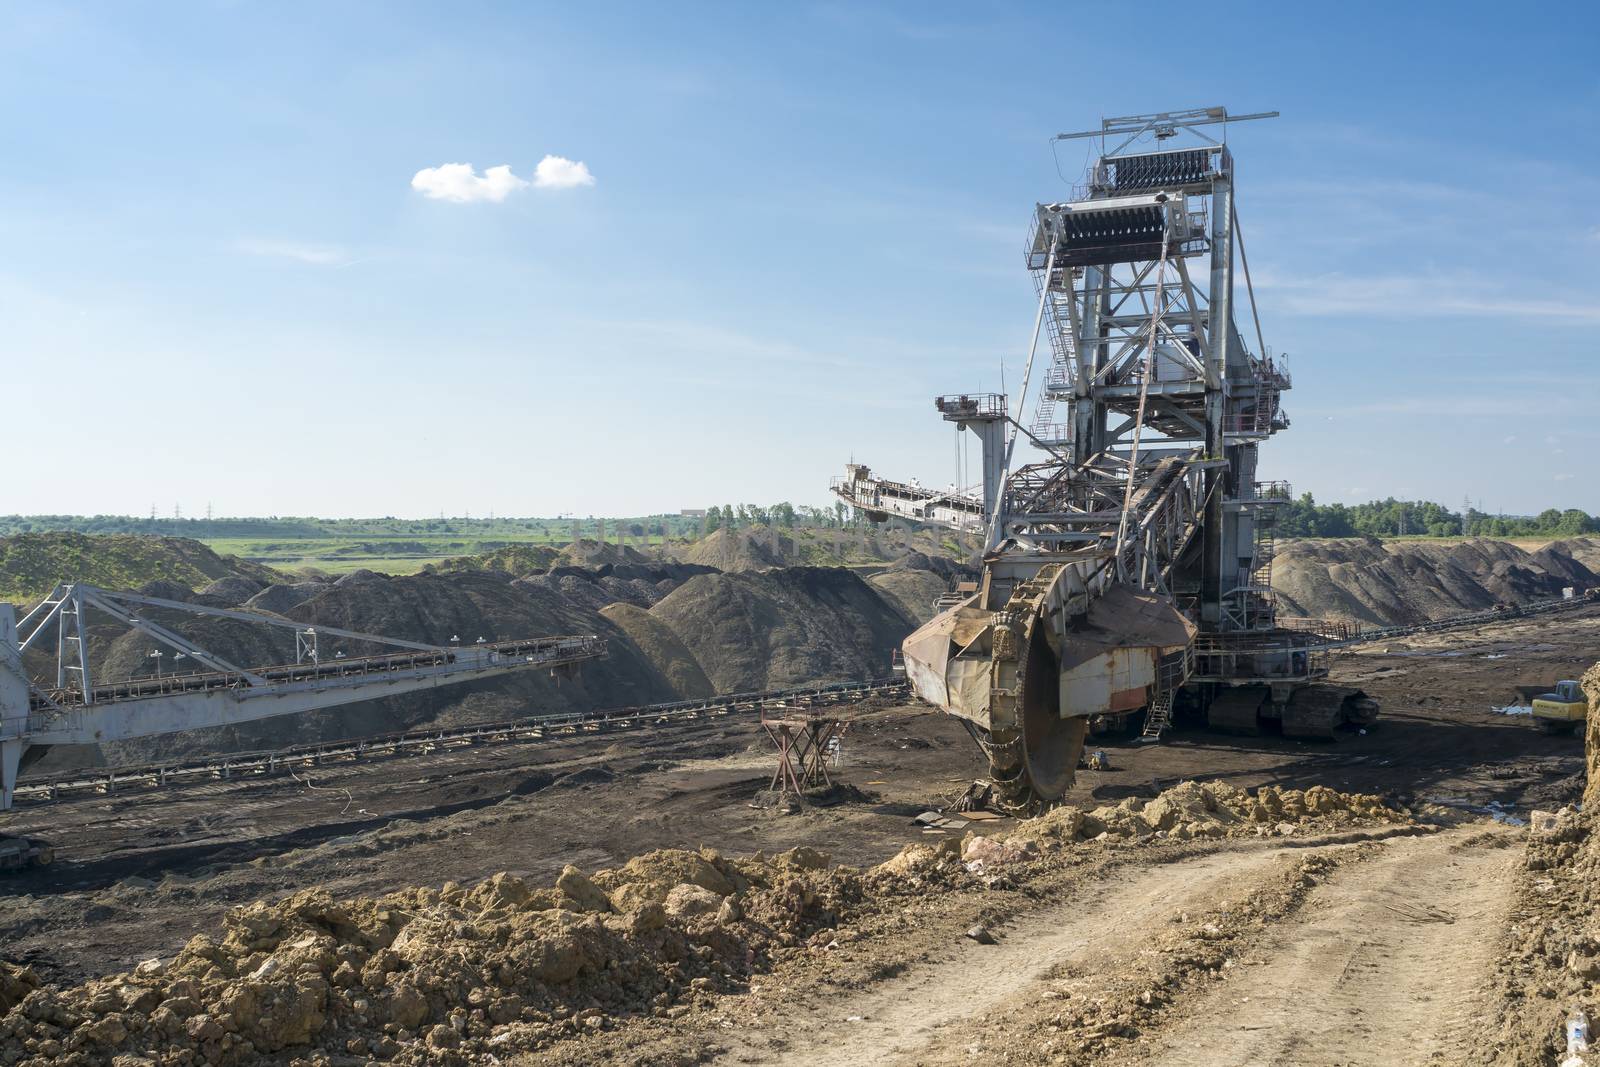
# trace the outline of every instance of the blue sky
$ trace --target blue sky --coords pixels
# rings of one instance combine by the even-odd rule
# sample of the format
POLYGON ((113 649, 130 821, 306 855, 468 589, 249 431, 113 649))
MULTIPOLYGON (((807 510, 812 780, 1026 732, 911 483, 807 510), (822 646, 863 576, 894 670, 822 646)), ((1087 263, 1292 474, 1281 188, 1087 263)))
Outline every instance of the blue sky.
MULTIPOLYGON (((1557 504, 1599 512, 1600 278, 1600 10, 1593 5, 1224 5, 1221 17, 1187 6, 901 4, 545 5, 349 3, 0 4, 0 103, 10 163, 0 173, 0 333, 13 444, 4 512, 194 512, 353 515, 640 513, 729 501, 825 503, 827 480, 852 456, 888 473, 942 485, 956 475, 951 431, 931 411, 932 395, 1017 381, 1035 302, 1020 256, 1033 203, 1064 195, 1047 137, 1115 115, 1220 104, 1239 112, 1280 109, 1284 117, 1233 129, 1241 216, 1269 345, 1290 355, 1292 428, 1264 449, 1263 473, 1336 501, 1405 494, 1522 513, 1557 504), (450 200, 483 191, 448 174, 414 188, 417 172, 456 163, 511 168, 490 199, 450 200)), ((1060 173, 1079 178, 1085 141, 1061 147, 1060 173)))

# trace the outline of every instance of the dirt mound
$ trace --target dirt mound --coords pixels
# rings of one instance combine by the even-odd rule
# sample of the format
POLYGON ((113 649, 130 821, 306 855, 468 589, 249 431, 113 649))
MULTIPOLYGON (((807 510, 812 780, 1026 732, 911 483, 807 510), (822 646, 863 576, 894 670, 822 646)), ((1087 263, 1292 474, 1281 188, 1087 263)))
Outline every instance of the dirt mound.
POLYGON ((1600 574, 1600 536, 1585 536, 1554 542, 1539 551, 1552 551, 1576 561, 1596 574, 1600 574))
POLYGON ((935 615, 934 600, 951 591, 957 582, 978 578, 978 570, 945 557, 913 552, 866 580, 887 599, 894 603, 914 625, 921 625, 935 615))
POLYGON ((328 583, 314 582, 306 582, 273 584, 260 591, 244 602, 243 607, 253 610, 282 614, 324 591, 328 583))
POLYGON ((1600 573, 1600 538, 1584 538, 1553 542, 1538 549, 1531 554, 1531 562, 1545 572, 1579 589, 1587 588, 1596 584, 1600 573))
POLYGON ((266 588, 268 583, 239 575, 231 575, 212 582, 199 591, 197 599, 200 603, 231 608, 241 605, 266 588))
POLYGON ((193 589, 178 582, 158 579, 153 581, 147 582, 137 588, 137 592, 143 595, 186 603, 194 600, 196 595, 193 589))
POLYGON ((562 565, 551 568, 547 573, 527 576, 516 583, 521 588, 543 588, 553 590, 566 599, 596 612, 611 604, 621 602, 644 608, 653 606, 684 581, 697 574, 711 572, 710 568, 668 562, 643 564, 636 563, 604 564, 594 567, 562 565))
MULTIPOLYGON (((904 928, 912 906, 925 907, 996 886, 994 867, 1018 883, 1080 864, 1086 850, 1142 847, 1159 832, 1083 840, 1056 812, 1003 837, 913 845, 869 871, 833 864, 810 847, 735 862, 711 850, 659 850, 590 876, 570 865, 547 887, 502 872, 471 887, 413 888, 382 896, 337 899, 321 888, 234 909, 217 936, 197 935, 174 957, 66 989, 45 985, 27 968, 0 967, 0 1040, 41 1066, 77 1052, 84 1062, 108 1062, 115 1053, 155 1064, 245 1065, 302 1056, 318 1062, 365 1056, 407 1065, 490 1062, 608 1029, 629 1014, 675 1019, 721 993, 741 992, 783 960, 852 945, 852 954, 871 953, 874 937, 904 928)), ((1173 827, 1203 823, 1226 810, 1241 822, 1262 798, 1187 782, 1145 805, 1173 827)), ((1397 818, 1364 798, 1311 791, 1299 795, 1307 822, 1397 818)))
POLYGON ((682 555, 684 562, 708 566, 724 572, 742 572, 763 570, 786 565, 794 556, 794 543, 791 539, 771 536, 764 531, 732 531, 724 527, 712 532, 689 547, 682 555))
POLYGON ((1561 595, 1562 587, 1600 585, 1600 578, 1571 551, 1572 542, 1556 542, 1533 554, 1505 542, 1478 539, 1458 542, 1384 541, 1370 539, 1296 540, 1281 546, 1273 563, 1273 585, 1284 616, 1350 619, 1374 625, 1405 625, 1491 608, 1500 603, 1518 604, 1561 595))
POLYGON ((502 547, 481 555, 456 557, 431 565, 431 569, 441 572, 449 572, 469 570, 491 570, 504 572, 518 577, 545 572, 556 563, 560 556, 559 550, 549 545, 522 543, 517 543, 502 547))
POLYGON ((602 608, 600 614, 625 632, 666 678, 680 696, 687 700, 714 696, 715 690, 703 669, 690 651, 670 628, 647 611, 633 604, 613 603, 602 608))
POLYGON ((613 1016, 637 1013, 669 1015, 674 1004, 733 987, 770 962, 771 952, 830 922, 832 906, 860 898, 861 877, 847 868, 828 870, 827 858, 804 849, 736 864, 710 851, 652 853, 591 879, 569 865, 551 887, 536 887, 503 873, 467 890, 450 882, 440 890, 414 889, 382 897, 336 900, 324 890, 303 891, 278 904, 254 903, 229 913, 221 938, 196 935, 172 961, 151 960, 132 971, 64 991, 45 987, 24 967, 0 971, 0 1041, 33 1055, 28 1064, 53 1062, 64 1053, 80 1053, 87 1062, 108 1062, 115 1052, 154 1064, 244 1065, 315 1048, 339 1057, 372 1056, 402 1064, 457 1064, 480 1062, 605 1028, 613 1016))
POLYGON ((749 691, 819 682, 873 678, 887 674, 892 651, 910 630, 906 620, 857 575, 844 569, 796 567, 741 574, 701 574, 689 580, 652 608, 650 614, 671 629, 700 664, 719 692, 749 691))
POLYGON ((153 580, 171 581, 192 590, 224 578, 239 576, 264 584, 282 580, 282 576, 268 568, 230 556, 220 556, 196 540, 123 534, 99 535, 60 532, 22 534, 0 539, 0 599, 19 603, 32 602, 47 594, 59 580, 76 580, 115 590, 133 589, 153 580))
POLYGON ((651 557, 631 546, 587 539, 578 539, 563 547, 556 558, 556 563, 582 567, 598 567, 604 565, 629 564, 646 564, 652 562, 651 557))
POLYGON ((1379 796, 1343 793, 1318 785, 1304 791, 1266 786, 1252 794, 1220 782, 1198 783, 1190 781, 1178 784, 1148 801, 1136 797, 1088 811, 1069 806, 1060 807, 1019 827, 1008 839, 1054 846, 1073 841, 1161 837, 1179 840, 1261 835, 1265 833, 1293 834, 1301 824, 1336 825, 1344 823, 1405 822, 1410 817, 1389 807, 1379 796))

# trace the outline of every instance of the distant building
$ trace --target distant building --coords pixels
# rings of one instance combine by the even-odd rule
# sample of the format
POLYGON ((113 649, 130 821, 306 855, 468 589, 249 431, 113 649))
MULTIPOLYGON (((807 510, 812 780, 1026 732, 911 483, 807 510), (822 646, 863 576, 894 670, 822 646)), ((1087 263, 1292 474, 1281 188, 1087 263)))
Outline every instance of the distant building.
POLYGON ((707 509, 703 508, 686 508, 680 510, 680 517, 697 519, 706 517, 707 513, 707 509))

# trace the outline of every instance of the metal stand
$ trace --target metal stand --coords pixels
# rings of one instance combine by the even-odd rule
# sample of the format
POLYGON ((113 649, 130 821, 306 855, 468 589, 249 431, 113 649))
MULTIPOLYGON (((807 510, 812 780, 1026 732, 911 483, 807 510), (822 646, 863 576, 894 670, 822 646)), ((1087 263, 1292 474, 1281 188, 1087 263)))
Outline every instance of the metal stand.
POLYGON ((778 751, 778 764, 768 788, 773 792, 802 794, 808 789, 829 787, 833 784, 827 770, 831 742, 842 737, 848 724, 834 713, 826 714, 808 713, 792 708, 777 709, 791 714, 769 718, 763 710, 761 724, 778 751))

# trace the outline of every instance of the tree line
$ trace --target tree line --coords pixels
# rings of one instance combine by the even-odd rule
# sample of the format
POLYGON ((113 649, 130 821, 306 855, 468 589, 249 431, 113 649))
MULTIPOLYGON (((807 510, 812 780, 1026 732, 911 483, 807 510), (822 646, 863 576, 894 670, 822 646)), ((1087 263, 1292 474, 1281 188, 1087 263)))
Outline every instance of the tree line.
POLYGON ((1462 536, 1496 538, 1535 537, 1569 537, 1600 532, 1600 518, 1578 509, 1548 509, 1534 516, 1508 516, 1487 514, 1467 505, 1459 513, 1433 501, 1405 501, 1392 498, 1355 505, 1317 503, 1309 492, 1278 509, 1277 534, 1284 537, 1457 537, 1462 536))

